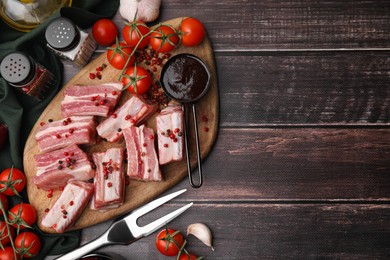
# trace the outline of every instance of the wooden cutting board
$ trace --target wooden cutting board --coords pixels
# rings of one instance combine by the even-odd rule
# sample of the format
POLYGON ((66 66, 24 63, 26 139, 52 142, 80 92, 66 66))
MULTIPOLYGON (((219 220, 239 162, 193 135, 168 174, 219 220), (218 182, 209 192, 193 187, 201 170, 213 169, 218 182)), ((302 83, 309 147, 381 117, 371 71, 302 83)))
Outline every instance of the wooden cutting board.
MULTIPOLYGON (((52 198, 47 197, 48 192, 38 189, 32 182, 32 178, 35 174, 36 170, 34 160, 34 155, 39 153, 36 141, 35 136, 40 127, 40 122, 48 122, 49 119, 56 120, 61 120, 60 102, 63 98, 63 93, 67 86, 74 84, 87 85, 114 82, 118 80, 120 72, 109 65, 103 70, 101 80, 93 79, 89 79, 89 74, 104 63, 109 64, 106 57, 106 53, 104 53, 92 61, 82 69, 62 88, 58 94, 47 107, 38 120, 31 132, 26 143, 24 153, 24 169, 27 180, 27 192, 30 203, 34 206, 37 211, 37 224, 44 232, 53 233, 53 230, 45 227, 40 224, 45 213, 45 209, 51 207, 60 193, 60 191, 55 191, 52 198)), ((164 181, 160 182, 144 182, 135 180, 131 180, 126 189, 125 201, 123 205, 116 209, 104 211, 96 211, 90 210, 88 205, 79 218, 70 230, 79 229, 84 228, 111 219, 129 212, 136 208, 157 197, 165 191, 172 187, 187 176, 186 161, 181 161, 160 167, 163 174, 164 181)), ((217 77, 215 63, 212 48, 210 41, 207 36, 199 46, 193 47, 188 47, 180 46, 172 52, 172 56, 182 53, 189 53, 197 56, 203 60, 209 67, 212 76, 211 87, 205 96, 197 102, 197 108, 199 135, 201 148, 201 156, 203 159, 209 154, 216 139, 218 130, 219 104, 217 77), (207 122, 202 121, 202 114, 208 118, 207 122), (204 131, 204 127, 208 127, 209 131, 204 131)), ((89 154, 98 151, 104 151, 109 148, 114 147, 125 147, 125 144, 123 140, 113 144, 103 141, 95 145, 82 145, 81 148, 89 154)), ((193 125, 190 120, 189 130, 191 163, 192 167, 196 168, 196 151, 194 138, 193 125)), ((164 24, 169 24, 177 28, 182 18, 177 18, 163 23, 164 24)), ((146 122, 147 127, 152 127, 155 131, 155 115, 146 122)), ((125 90, 120 100, 120 105, 132 95, 125 90)), ((154 80, 159 79, 161 67, 158 67, 158 69, 154 74, 154 80)), ((194 175, 195 184, 197 182, 196 174, 194 175)), ((204 172, 206 175, 212 173, 204 172)), ((188 183, 188 188, 191 188, 188 183)))

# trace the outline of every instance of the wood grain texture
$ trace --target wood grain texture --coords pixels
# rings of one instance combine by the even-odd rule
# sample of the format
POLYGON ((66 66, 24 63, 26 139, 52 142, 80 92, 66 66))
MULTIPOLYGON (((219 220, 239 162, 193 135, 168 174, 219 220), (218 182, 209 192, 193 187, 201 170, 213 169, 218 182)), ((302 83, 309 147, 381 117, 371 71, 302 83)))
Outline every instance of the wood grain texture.
MULTIPOLYGON (((78 72, 62 89, 47 107, 38 120, 31 132, 24 149, 24 169, 27 179, 27 190, 30 203, 36 208, 38 215, 37 225, 44 231, 50 233, 55 231, 41 225, 41 221, 44 215, 44 210, 51 207, 61 192, 55 192, 52 199, 47 199, 47 192, 39 189, 32 183, 32 178, 35 174, 34 155, 39 153, 36 141, 35 136, 40 126, 40 122, 46 122, 50 119, 57 120, 61 119, 60 103, 63 98, 63 93, 66 87, 72 84, 87 85, 112 82, 117 81, 121 71, 109 66, 102 72, 102 80, 98 82, 94 80, 89 79, 88 75, 103 63, 108 64, 106 54, 103 53, 78 72)), ((88 205, 76 223, 70 229, 80 229, 110 219, 128 212, 153 199, 166 190, 173 186, 187 175, 187 170, 185 161, 183 161, 162 166, 161 168, 163 175, 164 181, 160 182, 151 182, 131 181, 129 186, 126 187, 126 191, 125 202, 121 207, 103 212, 99 212, 90 210, 88 205)), ((218 129, 218 120, 219 108, 217 78, 215 69, 213 53, 210 41, 206 38, 201 45, 191 48, 179 47, 171 54, 174 55, 180 53, 190 53, 196 55, 205 61, 211 70, 212 80, 210 89, 204 97, 197 102, 197 110, 200 115, 207 114, 209 119, 208 124, 210 132, 199 131, 199 138, 201 145, 201 157, 204 158, 208 155, 215 141, 218 129)), ((123 140, 113 144, 106 142, 101 142, 95 145, 85 145, 81 147, 89 154, 104 151, 109 148, 118 146, 126 148, 123 140)), ((195 158, 195 144, 192 124, 189 124, 190 129, 189 134, 191 157, 195 158)), ((121 104, 131 96, 130 92, 125 91, 121 97, 119 104, 121 104)), ((155 129, 155 115, 147 121, 146 125, 155 129)), ((176 26, 182 19, 178 18, 164 23, 176 26)), ((159 70, 154 75, 154 80, 158 80, 159 70)), ((196 161, 192 159, 192 166, 195 167, 196 161)))
POLYGON ((190 1, 171 0, 163 1, 160 20, 172 19, 178 13, 184 16, 195 16, 204 22, 216 50, 241 51, 251 49, 269 49, 273 50, 294 49, 320 49, 327 48, 331 49, 346 48, 389 48, 390 29, 388 25, 390 21, 390 2, 385 0, 355 1, 339 1, 335 0, 327 1, 319 0, 285 1, 274 0, 266 1, 239 1, 231 0, 216 2, 212 0, 190 1))
MULTIPOLYGON (((389 232, 390 210, 389 205, 379 205, 363 204, 359 205, 337 204, 256 204, 205 204, 196 204, 187 212, 175 220, 171 227, 185 232, 187 225, 196 222, 208 223, 214 236, 213 243, 216 250, 213 252, 192 236, 188 236, 188 250, 209 259, 228 259, 309 258, 323 257, 328 258, 388 258, 390 246, 387 242, 389 232)), ((168 259, 157 252, 154 243, 155 236, 151 235, 129 246, 111 246, 105 249, 104 252, 116 253, 127 259, 139 260, 144 259, 168 259)), ((108 227, 108 223, 83 230, 83 243, 92 240, 103 230, 108 227)), ((170 204, 145 218, 145 222, 158 217, 181 206, 183 204, 170 204)))
MULTIPOLYGON (((390 180, 388 174, 390 167, 390 129, 346 129, 288 128, 284 129, 272 128, 265 129, 221 128, 215 147, 204 163, 204 186, 197 192, 192 192, 177 200, 183 200, 187 198, 204 203, 225 202, 241 202, 266 203, 278 201, 290 202, 299 201, 330 201, 373 202, 386 203, 390 202, 390 180)), ((176 188, 183 188, 187 185, 184 180, 176 188)))
POLYGON ((228 55, 218 54, 216 58, 218 66, 219 83, 223 90, 220 94, 221 100, 221 126, 256 126, 294 124, 310 125, 344 125, 387 124, 390 120, 390 97, 389 78, 390 64, 389 53, 366 52, 318 53, 295 53, 272 55, 261 53, 257 55, 228 55))

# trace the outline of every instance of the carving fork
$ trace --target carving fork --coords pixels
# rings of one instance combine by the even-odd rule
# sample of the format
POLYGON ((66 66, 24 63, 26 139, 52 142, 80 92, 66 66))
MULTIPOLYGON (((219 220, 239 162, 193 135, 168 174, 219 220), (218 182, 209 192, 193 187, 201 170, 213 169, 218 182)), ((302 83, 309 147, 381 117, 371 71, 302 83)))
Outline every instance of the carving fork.
POLYGON ((101 247, 114 244, 118 244, 127 245, 132 243, 143 237, 146 237, 177 217, 193 205, 193 202, 190 203, 156 220, 142 227, 138 226, 136 222, 138 218, 185 192, 187 189, 183 189, 150 202, 126 215, 115 220, 108 229, 108 230, 99 237, 75 250, 55 259, 60 260, 75 260, 80 258, 86 254, 101 247))

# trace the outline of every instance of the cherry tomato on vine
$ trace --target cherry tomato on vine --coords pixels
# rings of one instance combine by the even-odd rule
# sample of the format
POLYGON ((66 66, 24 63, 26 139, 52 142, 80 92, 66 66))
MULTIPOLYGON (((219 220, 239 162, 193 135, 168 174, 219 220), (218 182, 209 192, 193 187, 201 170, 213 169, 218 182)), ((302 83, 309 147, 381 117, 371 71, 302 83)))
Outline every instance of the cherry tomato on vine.
POLYGON ((8 218, 13 227, 20 229, 24 229, 28 226, 32 226, 35 222, 37 217, 37 214, 35 208, 31 205, 27 203, 21 203, 16 205, 10 209, 8 218))
POLYGON ((181 34, 181 44, 185 46, 190 47, 198 45, 202 42, 204 38, 206 33, 204 25, 197 19, 195 18, 190 17, 183 19, 179 27, 181 34))
MULTIPOLYGON (((126 64, 127 60, 133 51, 133 48, 132 48, 124 43, 117 43, 108 48, 107 55, 107 59, 110 64, 115 68, 120 70, 124 68, 126 64)), ((133 65, 135 61, 135 55, 133 55, 127 65, 127 68, 133 65)))
POLYGON ((167 256, 173 256, 177 255, 184 242, 184 240, 183 236, 180 232, 173 229, 169 229, 167 228, 161 231, 160 231, 156 238, 155 244, 159 252, 167 256))
MULTIPOLYGON (((143 35, 146 35, 150 31, 148 27, 147 27, 145 23, 138 21, 136 22, 128 23, 123 27, 122 32, 123 37, 127 44, 134 48, 138 43, 143 35)), ((141 49, 149 44, 150 38, 151 37, 147 36, 139 43, 137 49, 141 49)))
POLYGON ((179 258, 179 260, 197 260, 198 258, 194 255, 192 254, 188 255, 184 253, 182 253, 179 258))
POLYGON ((106 46, 112 45, 115 41, 115 40, 118 35, 118 30, 116 26, 111 19, 103 18, 103 19, 97 20, 94 24, 92 28, 92 34, 97 43, 101 45, 106 46))
POLYGON ((124 89, 126 89, 132 93, 141 95, 147 92, 150 88, 152 83, 152 79, 148 71, 143 68, 139 66, 134 66, 127 69, 121 79, 122 82, 124 86, 124 89))
MULTIPOLYGON (((11 239, 13 239, 15 236, 15 231, 13 227, 12 226, 8 226, 8 227, 10 231, 10 235, 9 235, 7 227, 6 222, 2 221, 0 221, 0 243, 3 247, 9 244, 11 239)), ((1 257, 0 259, 2 259, 1 257)))
POLYGON ((16 168, 7 168, 0 173, 0 192, 5 195, 9 196, 13 196, 17 194, 22 191, 26 184, 26 178, 22 171, 16 168))
POLYGON ((165 25, 161 25, 157 30, 151 33, 150 39, 150 43, 153 49, 158 52, 164 53, 172 51, 178 44, 179 42, 179 38, 177 34, 174 29, 170 27, 165 25))
POLYGON ((25 258, 31 258, 37 255, 39 252, 41 248, 41 242, 39 238, 35 233, 29 231, 19 234, 15 239, 15 247, 21 255, 25 258))
POLYGON ((16 258, 12 247, 6 247, 3 249, 0 248, 0 259, 3 260, 19 260, 20 258, 21 257, 17 254, 16 253, 16 258))

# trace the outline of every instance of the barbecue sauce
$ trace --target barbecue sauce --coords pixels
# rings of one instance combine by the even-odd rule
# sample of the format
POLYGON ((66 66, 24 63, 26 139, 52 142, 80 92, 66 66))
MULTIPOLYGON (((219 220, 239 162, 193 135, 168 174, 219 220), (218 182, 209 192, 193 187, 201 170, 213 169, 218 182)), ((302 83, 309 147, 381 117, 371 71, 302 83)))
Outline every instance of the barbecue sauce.
POLYGON ((210 74, 205 64, 196 56, 188 54, 181 54, 171 58, 165 65, 162 73, 162 77, 161 81, 165 90, 166 94, 177 101, 186 103, 195 101, 205 94, 209 86, 210 74))

